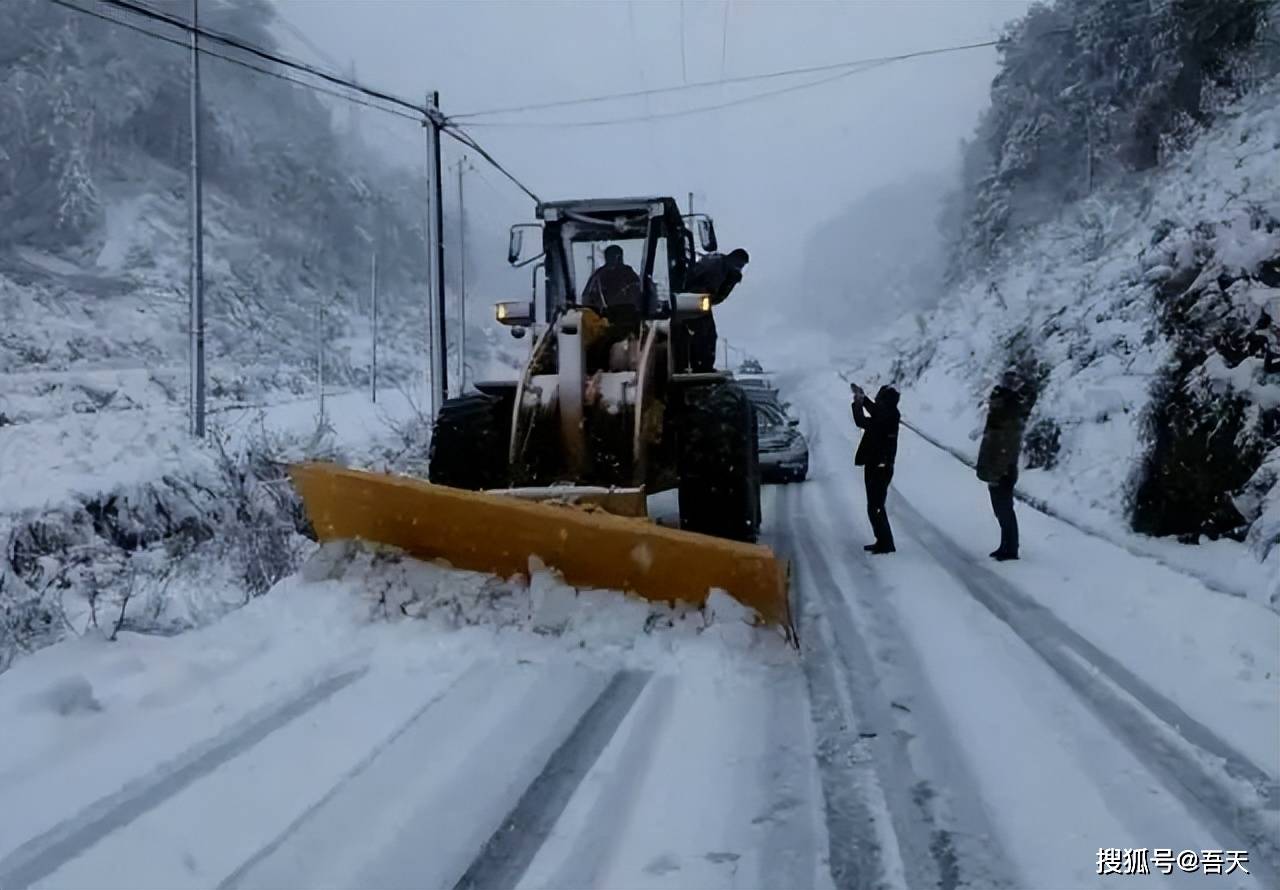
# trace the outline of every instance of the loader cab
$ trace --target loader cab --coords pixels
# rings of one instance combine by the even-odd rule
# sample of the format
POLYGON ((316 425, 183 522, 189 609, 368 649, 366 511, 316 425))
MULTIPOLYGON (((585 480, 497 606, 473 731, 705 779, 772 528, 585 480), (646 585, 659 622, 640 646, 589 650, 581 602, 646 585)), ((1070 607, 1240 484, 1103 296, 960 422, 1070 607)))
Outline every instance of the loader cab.
POLYGON ((673 198, 629 198, 549 202, 538 205, 537 216, 541 221, 542 254, 525 258, 523 227, 513 228, 509 261, 518 266, 540 258, 545 286, 539 306, 534 309, 538 321, 546 321, 563 307, 584 304, 584 290, 594 270, 604 263, 604 250, 615 245, 623 250, 623 262, 638 274, 641 289, 631 304, 642 319, 666 318, 672 313, 672 294, 679 292, 696 256, 693 232, 687 227, 673 198))

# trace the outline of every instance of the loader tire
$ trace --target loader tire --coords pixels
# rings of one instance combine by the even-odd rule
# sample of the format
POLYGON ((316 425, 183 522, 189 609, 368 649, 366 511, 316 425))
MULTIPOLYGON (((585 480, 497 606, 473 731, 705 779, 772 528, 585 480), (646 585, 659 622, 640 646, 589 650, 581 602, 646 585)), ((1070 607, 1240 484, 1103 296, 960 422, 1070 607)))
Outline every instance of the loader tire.
POLYGON ((428 480, 435 484, 470 490, 504 488, 510 485, 508 453, 511 412, 511 400, 479 393, 472 393, 445 401, 438 414, 434 426, 429 455, 428 480))
POLYGON ((681 527, 687 530, 740 541, 755 542, 761 525, 760 484, 754 407, 739 387, 729 383, 687 390, 680 426, 678 465, 679 478, 678 497, 681 527))

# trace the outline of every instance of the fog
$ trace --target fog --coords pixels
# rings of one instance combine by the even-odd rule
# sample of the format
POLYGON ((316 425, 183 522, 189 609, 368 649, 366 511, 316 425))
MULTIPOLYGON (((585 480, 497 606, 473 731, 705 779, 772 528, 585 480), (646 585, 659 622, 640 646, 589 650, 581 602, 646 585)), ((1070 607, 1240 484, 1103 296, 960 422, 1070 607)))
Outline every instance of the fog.
MULTIPOLYGON (((703 108, 822 79, 831 73, 706 88, 634 99, 463 120, 483 145, 543 199, 665 193, 713 214, 723 248, 746 246, 753 257, 744 283, 717 316, 726 337, 749 337, 782 321, 805 323, 802 258, 813 231, 870 190, 948 169, 985 103, 996 60, 994 49, 985 48, 896 62, 779 95, 693 114, 607 126, 566 126, 703 108)), ((994 39, 1004 23, 1026 11, 1026 2, 978 0, 834 3, 710 2, 411 2, 407 0, 277 0, 278 11, 294 32, 280 35, 296 56, 353 67, 362 82, 415 98, 437 89, 448 115, 873 58, 994 39)), ((468 178, 468 282, 472 307, 528 289, 526 274, 504 269, 505 224, 530 219, 533 204, 476 157, 479 174, 468 178)), ((377 112, 360 112, 365 140, 408 162, 420 163, 420 138, 404 121, 369 121, 377 112)), ((448 144, 446 162, 463 151, 448 144)))

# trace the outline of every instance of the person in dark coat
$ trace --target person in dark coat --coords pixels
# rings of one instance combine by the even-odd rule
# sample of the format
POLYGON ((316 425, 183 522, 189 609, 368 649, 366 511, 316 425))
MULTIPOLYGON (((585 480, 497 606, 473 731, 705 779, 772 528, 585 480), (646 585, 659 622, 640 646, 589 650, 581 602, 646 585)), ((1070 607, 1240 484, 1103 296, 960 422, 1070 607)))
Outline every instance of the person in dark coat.
POLYGON ((976 469, 978 478, 988 484, 991 504, 1001 531, 1000 546, 989 555, 999 561, 1019 559, 1019 532, 1014 506, 1014 490, 1017 480, 1023 433, 1026 419, 1026 408, 1016 376, 1006 375, 1002 382, 995 386, 990 396, 986 424, 980 448, 976 469))
MULTIPOLYGON (((742 279, 742 270, 749 261, 749 253, 744 249, 738 248, 728 254, 712 253, 703 256, 689 273, 685 282, 685 292, 710 294, 712 307, 719 306, 742 279)), ((689 363, 693 371, 699 373, 714 371, 717 335, 713 314, 709 312, 704 316, 685 323, 689 344, 689 363)))
POLYGON ((885 508, 887 496, 894 470, 900 420, 898 390, 886 385, 880 388, 874 400, 868 399, 856 384, 851 384, 853 394, 852 411, 855 424, 864 431, 855 456, 855 465, 864 467, 864 472, 868 517, 876 539, 873 544, 865 545, 864 549, 873 554, 895 553, 894 539, 885 508))
POLYGON ((624 263, 624 253, 621 246, 614 244, 604 248, 604 265, 594 270, 583 290, 582 304, 603 314, 606 309, 623 305, 639 307, 642 293, 640 278, 632 268, 624 263))

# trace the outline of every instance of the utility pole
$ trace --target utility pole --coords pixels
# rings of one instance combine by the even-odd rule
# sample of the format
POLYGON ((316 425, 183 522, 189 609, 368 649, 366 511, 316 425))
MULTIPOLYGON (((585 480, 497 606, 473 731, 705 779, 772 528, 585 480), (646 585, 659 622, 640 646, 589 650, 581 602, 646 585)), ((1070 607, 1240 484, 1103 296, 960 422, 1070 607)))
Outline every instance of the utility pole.
POLYGON ((317 369, 316 379, 317 383, 318 426, 322 428, 325 424, 325 392, 324 375, 326 328, 326 303, 322 297, 317 305, 316 320, 317 369))
POLYGON ((1086 184, 1087 194, 1091 195, 1093 190, 1094 170, 1094 149, 1093 118, 1091 107, 1087 112, 1086 128, 1087 132, 1086 184))
POLYGON ((460 296, 459 301, 459 386, 460 392, 466 388, 466 301, 467 297, 466 284, 465 214, 464 193, 464 171, 475 168, 468 163, 467 155, 463 155, 458 162, 458 196, 459 218, 458 228, 460 296))
POLYGON ((200 96, 200 80, 198 0, 192 0, 192 28, 190 34, 190 119, 191 141, 190 176, 190 291, 189 295, 190 431, 197 439, 205 436, 205 380, 202 227, 202 184, 200 164, 201 135, 199 114, 200 96))
POLYGON ((429 255, 432 266, 431 287, 435 297, 435 311, 437 315, 438 355, 433 366, 438 374, 435 381, 441 404, 449 397, 447 353, 446 299, 444 281, 443 200, 440 128, 442 120, 439 110, 439 91, 432 91, 427 98, 428 114, 426 125, 429 130, 428 136, 429 172, 432 182, 432 199, 435 205, 434 211, 428 213, 429 243, 429 255))
POLYGON ((693 206, 693 192, 689 190, 688 195, 688 214, 692 215, 694 211, 693 206))
POLYGON ((371 255, 371 326, 372 330, 371 343, 371 369, 370 373, 371 391, 371 401, 377 403, 377 358, 378 336, 378 310, 377 253, 375 248, 371 255))

